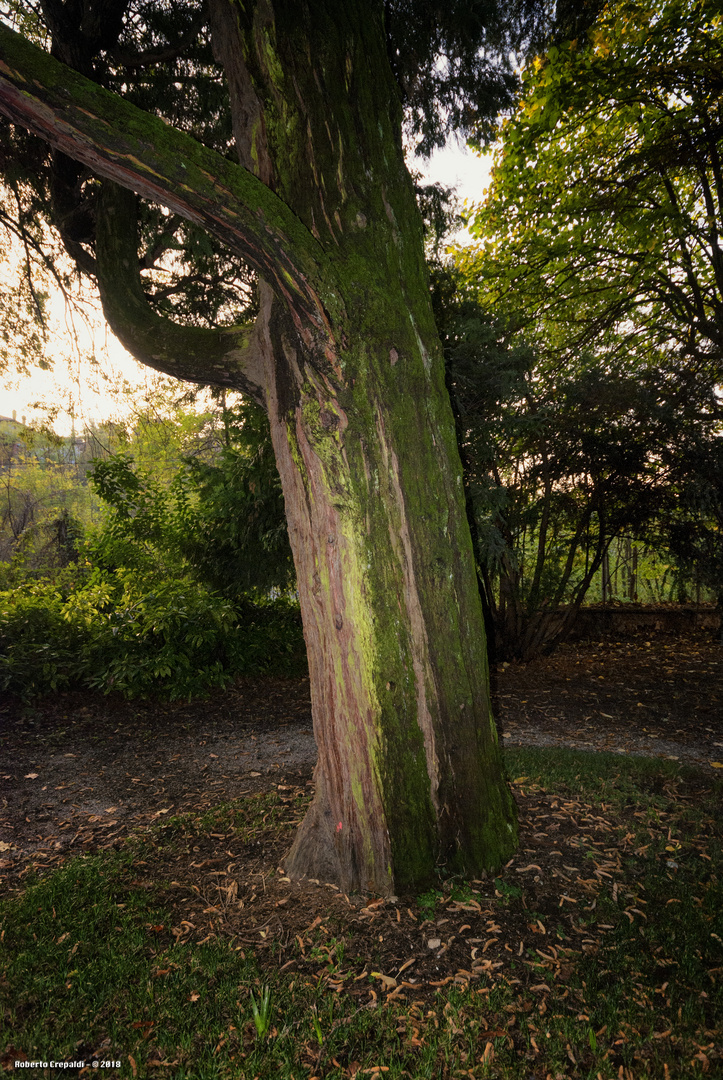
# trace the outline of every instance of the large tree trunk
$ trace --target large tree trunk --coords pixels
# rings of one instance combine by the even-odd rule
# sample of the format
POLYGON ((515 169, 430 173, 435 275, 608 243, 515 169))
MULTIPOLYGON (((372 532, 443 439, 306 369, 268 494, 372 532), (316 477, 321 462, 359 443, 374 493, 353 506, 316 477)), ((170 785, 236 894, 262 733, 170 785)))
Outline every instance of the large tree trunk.
MULTIPOLYGON (((0 65, 0 108, 110 178, 200 220, 247 257, 259 271, 261 310, 254 330, 227 355, 222 382, 232 385, 238 365, 238 385, 266 403, 283 488, 308 652, 317 757, 315 798, 285 863, 288 874, 332 881, 345 890, 404 891, 425 887, 439 861, 450 871, 474 873, 497 868, 516 847, 516 822, 491 712, 483 620, 464 500, 462 473, 424 264, 421 224, 402 151, 400 109, 386 53, 381 4, 362 0, 260 0, 242 6, 232 0, 209 0, 215 49, 226 71, 240 162, 258 179, 200 151, 179 179, 177 157, 186 136, 174 143, 149 120, 134 126, 98 93, 74 112, 66 100, 82 95, 83 83, 63 79, 60 135, 47 122, 52 92, 35 108, 25 86, 0 65), (112 140, 94 120, 98 115, 116 122, 112 140), (204 181, 212 167, 224 184, 204 181), (237 219, 234 198, 244 201, 237 219)), ((152 355, 153 326, 144 320, 146 361, 173 371, 173 361, 152 355)), ((119 276, 100 281, 110 307, 119 306, 119 276)), ((131 322, 144 322, 142 298, 136 289, 131 322)), ((188 362, 201 368, 197 337, 188 362)), ((112 213, 106 248, 113 251, 112 213)))
POLYGON ((416 888, 429 881, 438 858, 451 869, 475 872, 498 865, 515 844, 511 800, 502 779, 499 747, 490 711, 483 623, 461 493, 461 475, 433 328, 424 326, 431 349, 426 353, 407 317, 410 297, 392 294, 379 297, 343 350, 343 364, 350 377, 343 386, 319 377, 280 318, 267 387, 274 446, 283 484, 309 660, 315 735, 319 752, 315 799, 286 862, 287 873, 336 882, 343 888, 386 892, 416 888))
POLYGON ((341 4, 260 4, 247 20, 229 0, 211 0, 214 42, 228 75, 241 161, 281 195, 323 244, 340 284, 346 318, 336 327, 334 347, 294 325, 287 306, 267 297, 269 328, 266 391, 273 441, 282 480, 308 653, 317 752, 316 796, 286 861, 286 872, 335 882, 343 888, 387 892, 415 888, 430 880, 438 859, 454 870, 479 871, 499 864, 516 842, 512 802, 502 777, 501 759, 490 709, 483 622, 466 516, 461 471, 438 337, 433 323, 418 210, 400 145, 401 115, 388 64, 379 7, 357 0, 341 4))

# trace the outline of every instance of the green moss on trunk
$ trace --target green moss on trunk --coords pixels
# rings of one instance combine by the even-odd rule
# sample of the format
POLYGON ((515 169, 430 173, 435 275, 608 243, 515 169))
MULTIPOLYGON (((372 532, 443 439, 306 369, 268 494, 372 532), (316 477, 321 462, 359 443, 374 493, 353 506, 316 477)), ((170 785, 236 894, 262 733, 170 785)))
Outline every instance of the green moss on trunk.
MULTIPOLYGON (((387 58, 380 2, 365 0, 209 0, 216 49, 226 68, 242 161, 255 176, 75 75, 63 79, 62 109, 56 62, 41 56, 38 85, 29 90, 26 51, 0 27, 0 108, 113 179, 204 223, 260 270, 261 314, 254 330, 259 356, 258 384, 266 402, 285 499, 309 659, 315 734, 319 750, 315 799, 286 862, 288 872, 333 881, 346 890, 409 891, 426 888, 437 864, 471 874, 498 868, 516 846, 516 821, 490 711, 484 629, 462 487, 461 469, 424 264, 421 223, 401 148, 401 111, 387 58)), ((144 333, 142 297, 117 312, 141 342, 144 333)))

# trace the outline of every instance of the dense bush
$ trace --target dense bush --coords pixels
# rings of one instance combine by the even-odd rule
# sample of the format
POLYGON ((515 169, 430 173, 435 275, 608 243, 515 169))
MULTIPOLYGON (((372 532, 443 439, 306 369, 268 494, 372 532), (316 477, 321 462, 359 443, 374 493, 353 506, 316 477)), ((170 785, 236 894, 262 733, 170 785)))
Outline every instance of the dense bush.
POLYGON ((53 584, 43 583, 29 585, 0 593, 0 688, 27 698, 56 689, 64 689, 78 682, 81 676, 83 645, 87 636, 82 628, 65 617, 65 601, 59 588, 53 584))
POLYGON ((239 676, 262 673, 291 674, 304 670, 305 656, 298 605, 287 599, 242 601, 236 605, 189 577, 157 580, 131 571, 116 571, 113 581, 96 570, 75 588, 71 584, 35 583, 0 595, 0 689, 28 698, 57 689, 80 688, 120 693, 130 698, 153 693, 172 698, 198 696, 239 676))
MULTIPOLYGON (((157 693, 170 698, 197 696, 238 676, 262 673, 288 674, 305 672, 305 652, 298 604, 287 597, 294 577, 278 478, 264 414, 244 402, 231 410, 224 405, 220 430, 218 417, 175 414, 173 425, 146 424, 126 445, 93 458, 73 482, 86 485, 86 500, 101 507, 79 527, 65 509, 40 524, 51 529, 62 558, 43 549, 42 557, 29 562, 26 549, 38 549, 37 530, 24 525, 7 562, 0 564, 0 688, 27 698, 75 686, 132 697, 157 693)), ((57 469, 49 475, 45 458, 24 470, 23 483, 46 481, 54 491, 57 469)))

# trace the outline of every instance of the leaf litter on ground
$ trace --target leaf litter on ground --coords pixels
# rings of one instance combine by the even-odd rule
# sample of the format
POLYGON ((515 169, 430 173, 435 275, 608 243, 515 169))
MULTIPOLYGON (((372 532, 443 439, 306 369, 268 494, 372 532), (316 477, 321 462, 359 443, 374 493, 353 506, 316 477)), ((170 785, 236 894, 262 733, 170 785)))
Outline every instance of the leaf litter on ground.
MULTIPOLYGON (((520 851, 495 877, 469 881, 443 878, 424 897, 348 897, 320 882, 290 883, 278 868, 312 792, 306 773, 265 775, 262 789, 219 802, 220 787, 200 792, 179 807, 162 792, 143 821, 111 837, 92 822, 97 856, 27 859, 10 883, 13 897, 2 914, 3 1064, 64 1044, 69 1053, 118 1052, 121 1076, 338 1077, 365 1075, 633 1078, 711 1075, 723 1068, 721 830, 722 785, 716 775, 668 761, 519 746, 505 752, 520 815, 520 851), (65 894, 56 867, 83 878, 84 868, 96 866, 95 888, 85 902, 107 916, 92 929, 77 908, 84 894, 77 883, 65 894), (83 964, 109 944, 122 946, 116 966, 109 959, 103 983, 83 983, 83 964), (272 991, 271 1026, 262 1052, 257 1044, 251 1001, 272 991), (52 991, 53 1009, 39 1008, 52 991)), ((116 811, 115 797, 101 810, 116 811)))

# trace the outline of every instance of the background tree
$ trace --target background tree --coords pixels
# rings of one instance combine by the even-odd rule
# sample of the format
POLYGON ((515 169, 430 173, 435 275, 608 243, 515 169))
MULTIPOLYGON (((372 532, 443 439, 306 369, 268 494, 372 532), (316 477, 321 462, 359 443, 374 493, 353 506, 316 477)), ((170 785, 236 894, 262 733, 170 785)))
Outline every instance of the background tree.
MULTIPOLYGON (((587 37, 555 45, 527 69, 518 112, 506 122, 487 200, 473 212, 470 227, 481 246, 455 253, 463 284, 457 301, 453 293, 445 347, 468 471, 485 590, 503 648, 522 657, 565 636, 612 539, 620 534, 679 536, 683 518, 674 519, 693 491, 705 486, 720 436, 721 292, 718 239, 723 210, 720 164, 720 20, 701 4, 624 3, 605 10, 587 37)), ((714 534, 701 531, 701 545, 708 545, 714 534)))
MULTIPOLYGON (((482 621, 441 353, 430 309, 418 211, 403 160, 399 93, 391 68, 381 5, 294 3, 240 5, 214 0, 208 5, 216 57, 227 77, 232 128, 241 166, 57 61, 8 30, 0 32, 3 67, 0 109, 105 180, 95 210, 95 269, 107 319, 134 355, 173 375, 242 390, 266 407, 284 495, 308 650, 317 745, 316 796, 285 866, 294 875, 309 873, 349 888, 412 888, 428 880, 438 859, 461 871, 495 867, 515 845, 514 819, 489 708, 482 621), (137 203, 123 186, 199 225, 258 274, 258 314, 253 324, 212 328, 176 323, 152 308, 140 277, 137 203)), ((516 31, 508 12, 499 21, 502 60, 481 16, 470 23, 491 70, 503 63, 516 31)), ((74 64, 73 41, 54 6, 46 5, 53 52, 74 64)), ((109 46, 107 17, 93 42, 81 40, 98 77, 123 33, 109 46)), ((491 113, 489 93, 464 94, 480 121, 491 113)), ((431 89, 426 102, 443 118, 444 102, 431 89)), ((459 40, 449 36, 448 59, 457 60, 459 40)), ((459 10, 484 15, 481 5, 461 4, 459 10)), ((127 5, 111 4, 117 26, 127 5)))
POLYGON ((5 587, 15 579, 14 570, 21 564, 25 575, 40 573, 48 567, 62 567, 77 559, 76 540, 82 535, 84 519, 89 520, 91 496, 79 481, 84 469, 78 459, 77 445, 46 432, 32 432, 13 421, 4 421, 0 428, 0 580, 5 587))
POLYGON ((686 356, 690 365, 720 365, 723 342, 723 266, 719 240, 723 219, 721 76, 723 41, 720 18, 710 6, 694 0, 656 0, 655 4, 626 0, 606 8, 588 35, 553 47, 527 67, 519 109, 503 126, 501 147, 486 202, 474 212, 469 230, 483 243, 483 256, 466 256, 484 278, 488 305, 509 311, 532 343, 540 339, 561 358, 588 346, 615 355, 631 350, 674 350, 686 356))
POLYGON ((711 590, 716 598, 719 610, 723 616, 723 440, 719 430, 712 433, 700 432, 695 439, 687 443, 683 461, 679 462, 674 483, 669 494, 669 511, 660 523, 662 538, 671 551, 682 574, 695 581, 696 591, 703 587, 711 590))
POLYGON ((665 352, 656 366, 632 352, 611 364, 588 352, 562 367, 487 314, 462 280, 447 272, 445 298, 438 315, 456 419, 480 582, 499 657, 529 658, 556 645, 568 634, 613 541, 623 536, 656 537, 659 547, 680 513, 681 490, 691 480, 694 447, 715 445, 719 425, 715 392, 706 378, 695 378, 685 362, 665 352))

